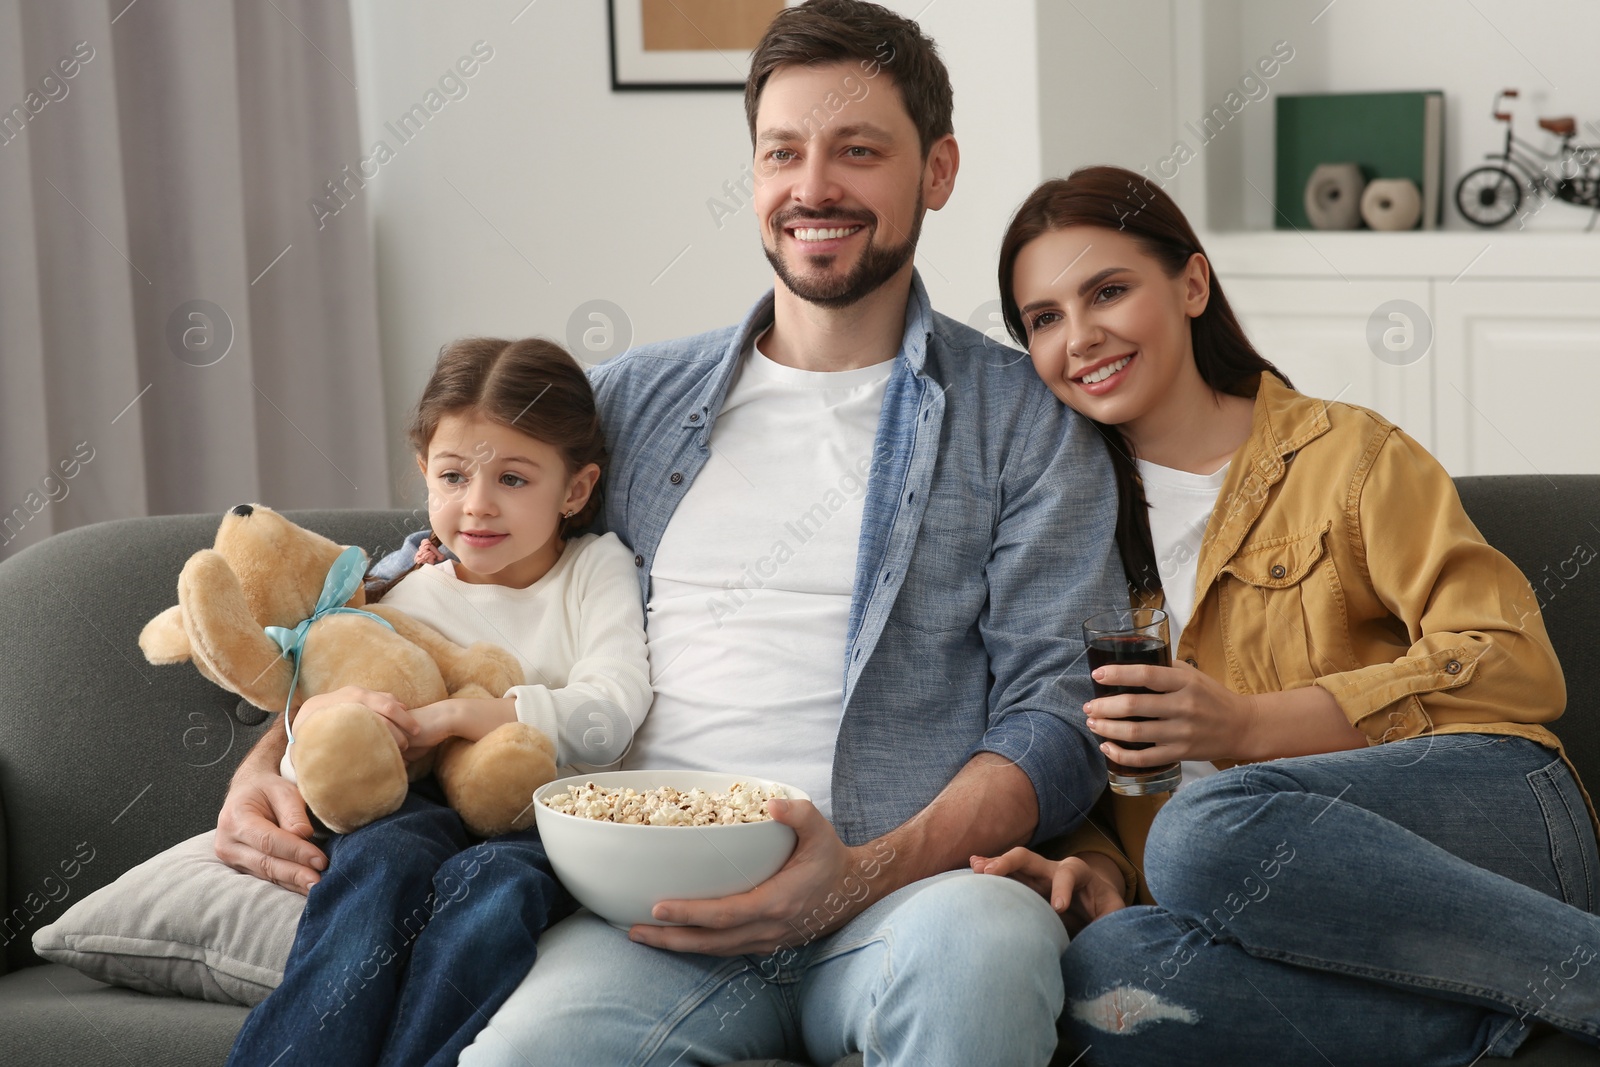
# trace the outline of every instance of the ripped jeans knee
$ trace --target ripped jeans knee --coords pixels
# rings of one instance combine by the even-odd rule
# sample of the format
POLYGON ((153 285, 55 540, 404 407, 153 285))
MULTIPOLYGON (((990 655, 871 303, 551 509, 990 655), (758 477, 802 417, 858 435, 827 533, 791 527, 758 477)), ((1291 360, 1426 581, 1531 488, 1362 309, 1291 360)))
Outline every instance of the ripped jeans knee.
POLYGON ((1202 1021, 1202 1011, 1184 995, 1184 971, 1193 964, 1204 935, 1156 908, 1137 906, 1118 911, 1091 924, 1070 943, 1061 960, 1066 1002, 1057 1028, 1068 1045, 1084 1050, 1094 1047, 1093 1062, 1118 1063, 1117 1056, 1107 1057, 1107 1040, 1114 1036, 1143 1034, 1137 1045, 1143 1048, 1153 1038, 1161 1044, 1186 1042, 1193 1027, 1202 1021))
POLYGON ((1133 1034, 1146 1027, 1161 1023, 1171 1022, 1194 1025, 1199 1017, 1193 1010, 1142 987, 1120 984, 1091 997, 1080 999, 1069 997, 1066 1009, 1073 1019, 1094 1030, 1109 1034, 1133 1034))

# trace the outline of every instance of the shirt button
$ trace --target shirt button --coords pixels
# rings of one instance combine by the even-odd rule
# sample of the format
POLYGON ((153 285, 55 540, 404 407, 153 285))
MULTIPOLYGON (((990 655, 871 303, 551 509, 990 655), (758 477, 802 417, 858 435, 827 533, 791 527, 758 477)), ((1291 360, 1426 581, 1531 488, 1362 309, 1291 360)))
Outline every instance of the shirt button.
POLYGON ((1445 672, 1450 675, 1455 675, 1460 673, 1462 669, 1462 665, 1458 660, 1452 659, 1445 664, 1444 668, 1445 672))
POLYGON ((689 421, 693 423, 694 422, 698 422, 700 419, 700 415, 697 413, 693 413, 689 415, 689 421))
POLYGON ((1198 668, 1197 661, 1192 657, 1185 657, 1184 662, 1191 667, 1198 668))
POLYGON ((683 475, 679 472, 673 472, 669 478, 670 483, 674 485, 681 484, 683 480, 683 475))
POLYGON ((1280 563, 1271 567, 1270 572, 1271 576, 1275 579, 1281 579, 1285 577, 1287 573, 1286 567, 1280 563))
POLYGON ((634 560, 636 568, 642 568, 644 564, 644 560, 642 555, 635 555, 634 560))

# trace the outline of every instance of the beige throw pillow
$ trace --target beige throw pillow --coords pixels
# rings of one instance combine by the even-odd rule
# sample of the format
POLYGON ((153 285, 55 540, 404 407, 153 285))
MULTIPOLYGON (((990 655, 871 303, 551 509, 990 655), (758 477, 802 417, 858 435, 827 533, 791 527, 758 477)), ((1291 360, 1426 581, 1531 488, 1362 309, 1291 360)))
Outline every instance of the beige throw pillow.
POLYGON ((234 870, 215 857, 213 831, 207 831, 158 854, 77 903, 55 922, 34 933, 33 948, 44 959, 73 967, 93 979, 142 991, 245 1006, 257 1004, 278 986, 306 898, 261 879, 234 870))

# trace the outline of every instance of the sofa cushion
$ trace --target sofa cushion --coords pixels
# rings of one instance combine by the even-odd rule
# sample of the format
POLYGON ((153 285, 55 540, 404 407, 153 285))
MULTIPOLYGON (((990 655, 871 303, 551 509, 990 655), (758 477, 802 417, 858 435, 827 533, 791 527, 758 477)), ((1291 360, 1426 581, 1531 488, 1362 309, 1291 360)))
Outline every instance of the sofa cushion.
POLYGON ((227 866, 214 855, 214 831, 207 831, 155 856, 73 905, 60 919, 34 934, 34 950, 44 959, 71 966, 96 980, 144 991, 243 1006, 255 1006, 279 985, 305 899, 296 893, 227 866))
POLYGON ((213 1067, 224 1062, 247 1013, 244 1008, 146 994, 102 985, 64 966, 34 966, 0 977, 0 1035, 5 1063, 35 1067, 82 1067, 94 1064, 138 1064, 142 1067, 213 1067))

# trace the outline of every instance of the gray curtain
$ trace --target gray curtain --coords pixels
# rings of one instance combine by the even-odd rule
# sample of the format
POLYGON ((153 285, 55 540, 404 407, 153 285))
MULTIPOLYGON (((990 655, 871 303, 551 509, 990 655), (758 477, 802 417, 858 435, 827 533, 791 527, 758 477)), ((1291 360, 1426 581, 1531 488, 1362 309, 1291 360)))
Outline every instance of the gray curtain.
POLYGON ((341 171, 360 160, 351 18, 341 0, 0 0, 0 560, 56 531, 105 519, 166 513, 215 512, 245 500, 278 508, 389 506, 374 275, 364 192, 341 171), (334 216, 312 208, 337 188, 348 207, 334 216))

